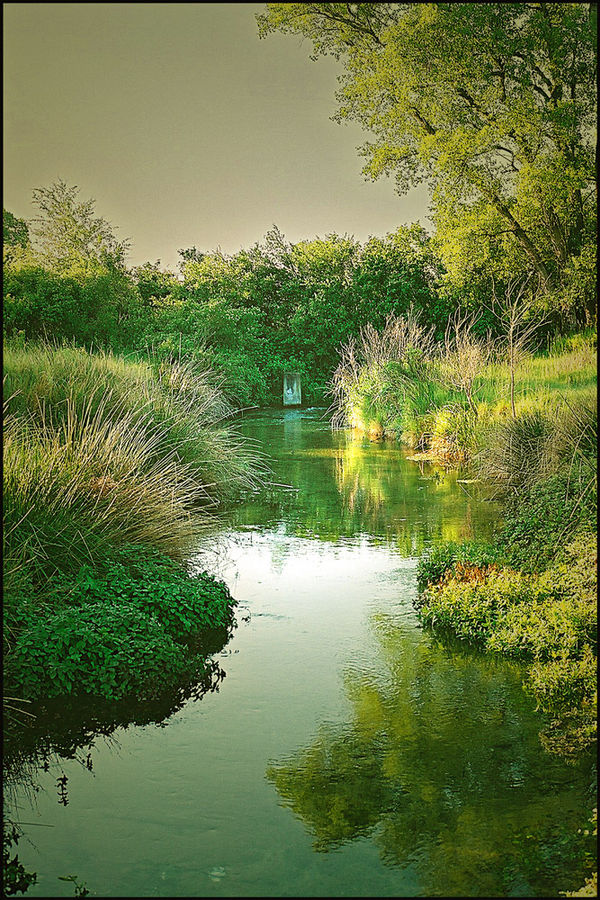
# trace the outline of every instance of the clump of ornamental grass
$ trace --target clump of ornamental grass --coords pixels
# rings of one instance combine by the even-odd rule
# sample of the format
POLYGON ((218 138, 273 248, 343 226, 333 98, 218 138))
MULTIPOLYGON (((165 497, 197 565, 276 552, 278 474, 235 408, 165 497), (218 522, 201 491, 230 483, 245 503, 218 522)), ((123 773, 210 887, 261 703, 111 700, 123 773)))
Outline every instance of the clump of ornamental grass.
POLYGON ((479 440, 482 447, 474 461, 479 477, 494 488, 498 495, 508 495, 530 488, 541 479, 567 472, 571 482, 572 491, 582 491, 586 494, 596 489, 597 413, 595 393, 589 392, 578 399, 559 399, 559 404, 529 407, 513 418, 496 418, 480 431, 479 440))
POLYGON ((420 324, 415 313, 411 309, 405 317, 388 317, 384 328, 378 332, 371 324, 361 329, 358 340, 353 338, 340 349, 340 362, 332 377, 328 390, 332 398, 332 427, 354 426, 366 430, 385 432, 401 429, 403 411, 414 391, 415 399, 425 391, 432 380, 427 374, 427 367, 434 354, 433 328, 427 328, 420 324))
POLYGON ((104 405, 78 412, 71 401, 66 401, 63 421, 52 425, 42 416, 34 422, 26 417, 7 416, 5 422, 3 463, 4 475, 4 521, 5 559, 9 573, 20 571, 25 563, 40 579, 58 571, 73 571, 85 561, 110 553, 110 549, 125 542, 145 543, 172 556, 180 556, 192 544, 201 520, 192 510, 196 502, 206 499, 206 490, 194 478, 189 467, 181 464, 173 454, 157 458, 158 434, 149 433, 143 420, 126 413, 114 421, 104 415, 104 405))
POLYGON ((205 488, 205 498, 214 502, 257 485, 264 470, 259 453, 241 438, 231 420, 234 410, 224 397, 212 373, 185 363, 154 365, 148 360, 131 361, 103 352, 93 354, 77 347, 54 347, 44 344, 20 346, 8 344, 4 360, 4 394, 9 412, 15 415, 26 415, 34 422, 59 426, 70 407, 85 417, 102 410, 103 419, 117 423, 125 414, 152 439, 155 460, 172 456, 179 462, 188 465, 193 476, 205 488))

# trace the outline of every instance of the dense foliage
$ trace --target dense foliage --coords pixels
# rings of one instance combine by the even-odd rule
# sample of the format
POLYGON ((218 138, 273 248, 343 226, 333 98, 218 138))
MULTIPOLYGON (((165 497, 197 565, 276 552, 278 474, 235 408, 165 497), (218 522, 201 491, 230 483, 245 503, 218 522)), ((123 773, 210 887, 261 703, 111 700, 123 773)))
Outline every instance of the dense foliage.
POLYGON ((72 694, 90 694, 116 700, 126 696, 134 696, 139 700, 159 696, 167 690, 186 681, 200 679, 205 668, 205 656, 194 643, 194 638, 216 628, 225 633, 234 626, 233 609, 235 603, 225 585, 206 573, 191 575, 181 565, 143 545, 125 545, 99 568, 83 565, 74 579, 63 575, 50 580, 44 587, 43 606, 32 603, 18 609, 18 628, 6 664, 7 683, 24 699, 35 699, 72 694))
MULTIPOLYGON (((161 269, 158 261, 127 270, 124 264, 125 243, 118 244, 109 225, 93 215, 93 205, 76 202, 76 191, 61 183, 33 193, 49 197, 30 242, 27 231, 5 246, 4 323, 5 335, 71 341, 77 345, 152 356, 158 360, 187 359, 219 372, 225 389, 236 403, 246 405, 280 402, 283 371, 296 369, 303 377, 303 395, 308 402, 323 401, 326 383, 336 364, 338 347, 368 322, 380 328, 389 314, 402 314, 412 305, 440 335, 452 302, 439 296, 437 285, 442 270, 427 233, 418 225, 403 227, 383 238, 372 238, 363 246, 352 238, 335 235, 289 244, 275 227, 260 244, 231 255, 182 251, 179 275, 161 269), (76 238, 65 247, 65 227, 76 232, 76 238)), ((5 210, 5 231, 16 232, 15 217, 5 210)))
POLYGON ((595 317, 595 233, 596 5, 592 3, 357 3, 268 3, 266 13, 257 16, 261 36, 277 30, 310 38, 316 55, 332 53, 343 65, 337 118, 358 122, 370 137, 363 149, 367 177, 394 174, 400 194, 425 179, 432 191, 435 239, 454 288, 482 300, 492 281, 533 268, 538 282, 553 297, 557 313, 584 326, 595 317))

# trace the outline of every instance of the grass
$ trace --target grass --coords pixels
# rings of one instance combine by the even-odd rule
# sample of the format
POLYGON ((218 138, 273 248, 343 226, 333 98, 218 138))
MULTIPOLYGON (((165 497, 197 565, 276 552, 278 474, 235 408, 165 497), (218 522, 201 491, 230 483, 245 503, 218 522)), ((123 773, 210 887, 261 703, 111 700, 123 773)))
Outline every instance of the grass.
POLYGON ((153 364, 149 361, 131 361, 106 352, 89 353, 80 348, 32 344, 21 347, 8 343, 4 355, 4 392, 8 412, 18 416, 26 416, 34 423, 55 427, 74 414, 86 422, 100 412, 103 421, 119 422, 128 416, 131 424, 141 427, 152 443, 154 460, 172 457, 177 463, 189 465, 191 475, 204 490, 204 500, 214 502, 256 485, 260 470, 256 451, 243 442, 230 420, 235 411, 225 399, 212 373, 183 363, 153 364))
MULTIPOLYGON (((359 339, 342 348, 340 362, 330 385, 334 427, 350 426, 369 433, 373 437, 394 436, 409 446, 433 458, 441 458, 447 462, 461 462, 473 456, 487 443, 495 442, 494 427, 502 428, 511 417, 509 366, 497 352, 494 359, 482 365, 471 381, 475 409, 470 408, 466 392, 450 386, 444 374, 451 362, 445 348, 433 342, 430 334, 409 317, 405 320, 389 320, 383 331, 363 330, 359 339)), ((554 421, 558 404, 568 419, 568 409, 592 403, 596 386, 596 361, 595 334, 589 333, 548 353, 524 356, 515 373, 515 418, 523 421, 525 430, 534 420, 554 421)))
MULTIPOLYGON (((174 678, 188 669, 184 653, 167 627, 173 610, 183 610, 189 591, 208 597, 209 607, 220 594, 207 584, 195 583, 182 564, 202 529, 211 523, 218 503, 260 483, 264 466, 251 446, 243 442, 230 420, 233 412, 208 371, 196 371, 182 364, 154 366, 148 361, 130 361, 107 353, 93 354, 79 348, 8 344, 4 358, 5 413, 3 458, 4 488, 4 646, 13 685, 40 696, 72 689, 108 694, 104 676, 111 667, 115 670, 115 692, 140 689, 141 682, 166 683, 159 660, 174 678), (111 572, 119 586, 73 609, 70 603, 82 593, 78 583, 86 571, 97 584, 111 572), (170 602, 156 610, 137 608, 132 598, 149 579, 151 595, 167 591, 170 602), (85 633, 88 643, 76 678, 59 680, 61 654, 72 651, 78 659, 85 633), (135 548, 115 574, 114 561, 130 546, 135 548), (36 679, 24 677, 33 658, 39 661, 36 679), (126 664, 125 636, 131 632, 131 665, 126 664), (52 667, 42 662, 58 638, 52 667), (105 646, 103 661, 94 659, 94 645, 105 646), (170 565, 178 565, 169 582, 165 574, 170 565)), ((211 619, 195 605, 178 632, 184 633, 211 619)), ((225 625, 232 619, 223 611, 220 618, 225 625)))

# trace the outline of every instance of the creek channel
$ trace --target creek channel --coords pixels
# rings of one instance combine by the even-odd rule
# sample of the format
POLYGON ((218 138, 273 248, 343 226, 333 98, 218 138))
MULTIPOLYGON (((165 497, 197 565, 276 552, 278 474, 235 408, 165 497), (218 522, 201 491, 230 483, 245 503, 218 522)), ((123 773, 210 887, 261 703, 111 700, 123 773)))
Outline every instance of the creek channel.
POLYGON ((411 461, 399 445, 331 431, 323 410, 266 410, 243 419, 242 431, 262 444, 274 467, 273 484, 235 507, 219 532, 206 539, 192 563, 224 577, 239 605, 234 636, 214 657, 220 673, 212 691, 169 708, 107 722, 96 711, 84 721, 83 709, 55 710, 58 737, 49 725, 43 751, 25 753, 21 776, 5 800, 26 831, 18 846, 19 860, 39 875, 27 896, 73 896, 73 885, 58 878, 75 872, 93 897, 317 896, 555 896, 584 882, 578 835, 594 805, 592 755, 570 765, 545 750, 539 735, 545 722, 522 687, 524 668, 516 662, 436 639, 421 628, 414 608, 418 556, 444 540, 490 539, 501 514, 497 505, 472 496, 458 473, 411 461))

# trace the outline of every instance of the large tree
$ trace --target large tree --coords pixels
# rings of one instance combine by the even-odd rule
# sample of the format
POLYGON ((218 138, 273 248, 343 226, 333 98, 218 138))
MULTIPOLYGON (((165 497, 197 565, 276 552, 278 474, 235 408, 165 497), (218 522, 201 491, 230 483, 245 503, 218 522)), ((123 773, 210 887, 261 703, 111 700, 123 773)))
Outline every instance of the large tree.
MULTIPOLYGON (((373 179, 383 174, 394 174, 400 194, 423 180, 431 186, 438 242, 447 270, 459 280, 478 268, 503 277, 530 269, 546 292, 563 288, 574 277, 593 268, 590 256, 595 237, 596 9, 593 3, 534 3, 267 3, 267 12, 257 17, 261 37, 276 30, 300 34, 312 40, 315 54, 331 53, 343 63, 337 118, 357 121, 372 135, 361 151, 366 158, 365 173, 373 179)), ((592 305, 591 295, 581 301, 592 305)))

